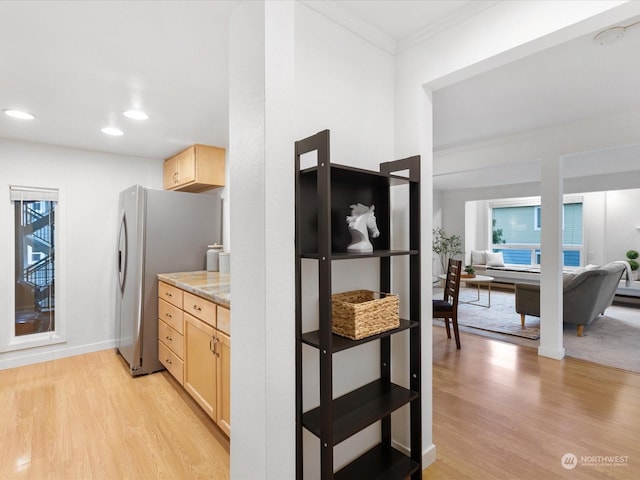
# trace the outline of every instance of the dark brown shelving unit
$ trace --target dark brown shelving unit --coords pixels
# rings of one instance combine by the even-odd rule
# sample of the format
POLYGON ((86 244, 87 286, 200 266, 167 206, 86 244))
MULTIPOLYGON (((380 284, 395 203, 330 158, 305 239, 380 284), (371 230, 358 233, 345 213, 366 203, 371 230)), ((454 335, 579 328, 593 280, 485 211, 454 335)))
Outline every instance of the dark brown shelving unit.
MULTIPOLYGON (((333 427, 334 433, 333 444, 336 445, 375 422, 380 420, 419 396, 416 392, 408 390, 383 379, 379 379, 333 400, 333 427)), ((303 426, 319 437, 322 435, 320 406, 303 414, 303 426)))
POLYGON ((418 156, 380 164, 379 172, 330 163, 329 131, 325 130, 295 143, 296 215, 296 437, 297 454, 296 478, 303 480, 303 428, 320 438, 320 478, 325 479, 420 479, 422 468, 420 338, 420 244, 419 211, 420 197, 419 176, 420 160, 418 156), (331 266, 333 261, 376 258, 380 263, 379 291, 391 292, 391 260, 398 257, 407 257, 409 261, 409 319, 401 319, 398 328, 356 341, 333 334, 331 328, 331 266), (380 377, 339 397, 333 398, 333 355, 373 341, 380 341, 380 377), (378 229, 387 234, 371 240, 375 251, 370 254, 345 253, 351 239, 345 220, 348 206, 358 202, 368 205, 375 204, 378 229), (379 443, 336 472, 334 468, 333 447, 376 422, 381 424, 379 443), (409 250, 391 250, 391 189, 398 185, 408 185, 409 221, 409 250), (318 330, 302 332, 302 263, 304 259, 318 262, 318 330), (303 347, 317 349, 320 361, 320 399, 318 407, 303 412, 303 347), (401 332, 409 332, 409 389, 398 385, 391 381, 391 336, 401 332), (408 455, 393 447, 391 439, 391 413, 408 404, 410 413, 410 451, 408 455), (316 151, 317 164, 310 168, 300 169, 301 156, 316 151))
MULTIPOLYGON (((408 329, 418 327, 418 322, 400 319, 400 325, 398 328, 358 340, 353 340, 334 334, 332 336, 332 352, 335 353, 360 345, 392 335, 408 329)), ((320 348, 320 330, 316 330, 302 334, 301 339, 303 343, 316 348, 320 348)))
MULTIPOLYGON (((331 260, 345 260, 358 258, 386 257, 404 255, 415 255, 419 252, 415 250, 379 250, 371 253, 362 253, 332 252, 330 255, 331 260)), ((302 258, 319 259, 319 253, 307 253, 301 255, 302 258)))

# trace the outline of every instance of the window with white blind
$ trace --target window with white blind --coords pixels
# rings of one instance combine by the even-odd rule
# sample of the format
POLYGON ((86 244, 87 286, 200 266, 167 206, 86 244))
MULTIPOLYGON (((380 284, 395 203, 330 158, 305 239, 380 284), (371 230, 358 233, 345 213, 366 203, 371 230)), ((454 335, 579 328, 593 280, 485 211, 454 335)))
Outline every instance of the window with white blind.
POLYGON ((58 202, 58 189, 10 186, 9 190, 13 220, 13 253, 14 262, 12 286, 13 290, 13 317, 9 322, 6 349, 14 349, 56 343, 62 340, 56 314, 57 273, 56 260, 58 249, 58 241, 56 217, 58 202))
MULTIPOLYGON (((541 253, 540 239, 541 235, 541 211, 540 198, 535 199, 495 201, 489 204, 492 227, 491 233, 492 237, 491 248, 493 252, 502 252, 506 264, 538 267, 540 265, 541 253)), ((584 264, 583 225, 583 207, 582 198, 566 197, 563 202, 562 217, 563 267, 578 267, 584 264)))

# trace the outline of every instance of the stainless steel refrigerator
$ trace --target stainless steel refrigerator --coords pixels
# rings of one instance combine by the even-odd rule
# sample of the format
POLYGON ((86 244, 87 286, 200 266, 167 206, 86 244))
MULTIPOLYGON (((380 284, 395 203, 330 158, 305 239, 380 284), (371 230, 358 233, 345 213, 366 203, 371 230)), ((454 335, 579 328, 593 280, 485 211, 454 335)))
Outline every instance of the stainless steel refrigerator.
POLYGON ((150 189, 139 186, 132 186, 119 195, 120 224, 116 255, 117 274, 115 319, 116 348, 127 363, 133 376, 155 372, 164 368, 158 360, 158 312, 157 273, 205 270, 207 244, 221 243, 222 201, 219 194, 199 194, 150 189))

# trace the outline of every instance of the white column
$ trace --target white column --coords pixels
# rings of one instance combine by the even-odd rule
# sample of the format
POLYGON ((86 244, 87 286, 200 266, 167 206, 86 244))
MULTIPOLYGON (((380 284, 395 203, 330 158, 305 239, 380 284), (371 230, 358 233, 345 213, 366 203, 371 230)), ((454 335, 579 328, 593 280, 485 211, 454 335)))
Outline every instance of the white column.
POLYGON ((565 354, 563 346, 563 319, 562 274, 562 220, 563 198, 563 157, 548 157, 541 160, 541 260, 540 293, 541 320, 539 355, 561 360, 565 354))
POLYGON ((432 419, 433 402, 432 393, 433 358, 432 337, 432 307, 429 302, 432 298, 432 244, 433 208, 433 107, 431 91, 427 89, 416 88, 416 100, 420 106, 419 128, 420 134, 420 153, 421 157, 420 172, 421 199, 420 204, 421 246, 421 287, 423 292, 421 302, 422 335, 421 350, 421 373, 422 377, 421 388, 422 416, 422 467, 425 468, 436 460, 436 448, 433 442, 432 419))
POLYGON ((231 330, 232 343, 231 374, 231 479, 282 479, 295 477, 295 370, 294 211, 293 109, 294 99, 294 3, 289 1, 241 2, 230 17, 229 94, 230 114, 229 137, 230 202, 232 311, 231 330))

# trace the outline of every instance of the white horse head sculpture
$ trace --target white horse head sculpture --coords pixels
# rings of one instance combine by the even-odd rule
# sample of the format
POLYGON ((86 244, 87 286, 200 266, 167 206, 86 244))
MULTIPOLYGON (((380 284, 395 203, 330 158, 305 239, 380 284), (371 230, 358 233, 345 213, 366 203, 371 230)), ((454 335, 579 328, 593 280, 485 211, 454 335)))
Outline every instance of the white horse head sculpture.
POLYGON ((352 241, 347 248, 347 252, 362 253, 369 253, 373 252, 373 246, 369 240, 369 232, 372 238, 377 238, 380 234, 377 226, 374 212, 375 206, 368 207, 359 203, 355 205, 351 205, 351 215, 346 217, 350 233, 352 237, 352 241))

